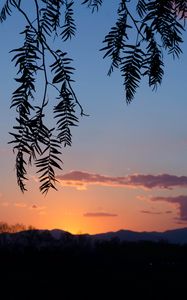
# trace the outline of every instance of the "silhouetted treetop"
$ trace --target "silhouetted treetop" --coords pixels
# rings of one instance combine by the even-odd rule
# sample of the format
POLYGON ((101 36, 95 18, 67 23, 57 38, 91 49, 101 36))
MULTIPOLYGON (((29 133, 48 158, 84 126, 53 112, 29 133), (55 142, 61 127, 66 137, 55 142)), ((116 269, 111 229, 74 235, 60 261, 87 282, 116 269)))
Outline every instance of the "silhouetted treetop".
MULTIPOLYGON (((72 65, 72 60, 63 49, 64 43, 74 37, 76 33, 74 10, 74 5, 83 5, 95 12, 103 8, 104 0, 86 0, 82 1, 64 0, 37 0, 29 1, 29 6, 25 6, 27 0, 7 0, 1 2, 0 20, 1 24, 17 10, 27 23, 20 34, 20 47, 12 50, 12 59, 17 69, 17 75, 15 79, 17 86, 12 95, 11 107, 16 109, 16 124, 11 133, 14 152, 16 153, 16 164, 17 182, 22 192, 26 191, 27 169, 28 165, 33 163, 37 166, 40 183, 40 189, 41 193, 47 193, 50 188, 56 189, 55 169, 62 169, 61 150, 62 146, 71 146, 72 140, 71 127, 78 125, 77 107, 80 111, 80 115, 85 115, 83 108, 80 103, 73 87, 73 77, 74 69, 72 65), (45 111, 48 106, 50 88, 56 92, 56 103, 53 109, 55 124, 53 128, 49 128, 45 123, 45 111), (38 104, 38 80, 42 80, 43 95, 38 104), (61 49, 55 49, 54 38, 61 40, 61 49)), ((172 55, 174 59, 179 57, 181 53, 182 36, 185 29, 185 19, 187 15, 187 0, 118 0, 117 18, 115 23, 104 38, 102 47, 103 57, 111 60, 108 75, 111 75, 114 69, 118 69, 122 75, 126 102, 130 103, 133 99, 143 77, 147 77, 149 86, 154 90, 161 84, 164 72, 164 64, 163 59, 165 54, 172 55)), ((109 1, 104 5, 110 5, 109 1)))

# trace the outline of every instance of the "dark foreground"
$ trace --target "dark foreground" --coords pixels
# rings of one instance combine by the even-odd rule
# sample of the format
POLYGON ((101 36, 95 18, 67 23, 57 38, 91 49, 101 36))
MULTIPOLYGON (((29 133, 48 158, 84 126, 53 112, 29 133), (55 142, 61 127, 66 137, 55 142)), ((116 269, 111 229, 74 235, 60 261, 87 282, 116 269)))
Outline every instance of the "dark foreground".
POLYGON ((161 299, 173 297, 176 299, 185 299, 187 291, 187 245, 173 245, 162 241, 158 243, 148 242, 129 243, 125 242, 122 243, 115 239, 108 241, 98 241, 94 242, 89 239, 80 236, 73 239, 68 235, 62 239, 56 240, 46 233, 40 234, 34 231, 25 234, 24 238, 13 242, 5 237, 0 236, 0 299, 10 300, 19 299, 32 300, 42 299, 62 299, 66 300, 71 299, 117 299, 138 299, 143 297, 143 299, 161 299))

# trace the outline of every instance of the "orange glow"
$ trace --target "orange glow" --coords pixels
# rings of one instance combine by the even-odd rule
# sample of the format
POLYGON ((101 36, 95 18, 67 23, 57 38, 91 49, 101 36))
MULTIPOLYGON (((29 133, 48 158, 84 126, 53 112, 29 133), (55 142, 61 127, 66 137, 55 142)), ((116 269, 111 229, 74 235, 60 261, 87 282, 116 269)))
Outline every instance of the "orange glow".
POLYGON ((185 227, 184 223, 178 224, 176 222, 180 212, 176 203, 153 201, 150 199, 153 198, 152 191, 146 191, 141 188, 132 189, 131 187, 126 188, 122 187, 95 186, 89 185, 86 190, 78 190, 71 187, 59 187, 59 192, 51 191, 45 198, 38 192, 38 185, 34 180, 30 185, 29 192, 23 195, 16 189, 9 190, 6 186, 7 197, 5 197, 3 191, 0 200, 0 221, 4 221, 10 224, 20 223, 27 226, 31 225, 39 229, 52 229, 56 228, 68 231, 74 234, 83 233, 93 234, 124 229, 139 231, 151 231, 155 230, 162 231, 173 228, 185 227), (170 213, 165 212, 170 211, 170 213))

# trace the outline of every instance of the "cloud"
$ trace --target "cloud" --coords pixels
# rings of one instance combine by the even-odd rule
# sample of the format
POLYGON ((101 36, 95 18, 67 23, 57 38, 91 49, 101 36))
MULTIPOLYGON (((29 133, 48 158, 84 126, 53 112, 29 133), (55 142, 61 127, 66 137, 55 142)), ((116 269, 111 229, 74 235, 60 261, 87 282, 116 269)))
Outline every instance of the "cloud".
POLYGON ((178 195, 180 196, 172 197, 154 197, 149 200, 156 201, 161 201, 168 202, 173 204, 177 204, 177 205, 179 209, 179 220, 182 221, 187 221, 187 195, 178 195))
POLYGON ((40 210, 45 210, 46 208, 46 206, 39 206, 34 204, 29 208, 38 210, 42 211, 40 210))
POLYGON ((31 207, 30 205, 30 209, 34 211, 36 211, 37 214, 43 216, 41 215, 46 215, 47 214, 46 210, 46 206, 39 206, 35 204, 34 203, 31 207))
POLYGON ((146 196, 141 195, 137 195, 136 198, 138 200, 142 200, 140 201, 144 200, 143 201, 148 199, 148 197, 146 196))
POLYGON ((162 214, 162 212, 158 211, 159 212, 155 211, 145 210, 141 210, 140 212, 145 214, 158 215, 162 214))
POLYGON ((166 214, 170 214, 173 212, 170 210, 165 211, 161 212, 163 211, 159 211, 145 210, 141 210, 140 212, 145 214, 156 215, 166 214))
POLYGON ((32 205, 31 208, 33 209, 37 209, 37 205, 32 205))
POLYGON ((117 217, 118 215, 113 213, 101 212, 88 212, 83 215, 85 217, 117 217))
POLYGON ((8 202, 1 202, 0 204, 2 207, 6 207, 10 206, 10 203, 8 202))
POLYGON ((41 211, 40 210, 38 214, 41 215, 46 215, 47 214, 46 211, 42 210, 41 211))
POLYGON ((158 188, 165 189, 171 189, 175 187, 187 187, 187 176, 180 176, 165 174, 154 175, 148 174, 149 175, 139 174, 134 174, 132 175, 115 177, 97 174, 80 171, 72 171, 63 175, 58 175, 57 178, 62 185, 65 186, 74 187, 80 190, 86 189, 88 185, 95 185, 115 187, 143 188, 148 189, 158 188))
POLYGON ((14 204, 15 207, 24 208, 28 206, 26 204, 21 202, 16 202, 18 203, 14 203, 14 204))

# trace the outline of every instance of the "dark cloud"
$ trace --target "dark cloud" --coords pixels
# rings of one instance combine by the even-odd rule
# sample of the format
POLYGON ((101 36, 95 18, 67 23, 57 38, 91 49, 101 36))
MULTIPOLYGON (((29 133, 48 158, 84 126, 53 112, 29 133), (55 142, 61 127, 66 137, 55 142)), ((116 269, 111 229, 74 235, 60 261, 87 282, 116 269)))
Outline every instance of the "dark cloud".
POLYGON ((162 214, 162 212, 158 211, 160 212, 155 211, 145 210, 141 210, 140 212, 145 214, 158 215, 162 214))
POLYGON ((70 186, 75 187, 78 189, 85 189, 89 185, 98 185, 116 187, 122 187, 137 188, 137 187, 150 189, 154 188, 171 189, 175 187, 187 187, 187 176, 180 176, 165 174, 154 175, 148 174, 149 175, 139 174, 135 174, 127 176, 119 177, 115 177, 97 174, 80 171, 73 171, 63 175, 58 175, 57 178, 64 186, 70 186))
POLYGON ((173 204, 177 204, 179 209, 179 220, 182 221, 187 221, 187 196, 185 195, 179 195, 181 196, 171 197, 154 197, 150 199, 153 201, 161 201, 168 202, 173 204))
POLYGON ((166 214, 170 214, 173 212, 170 210, 164 211, 160 211, 146 210, 142 210, 139 212, 146 214, 157 215, 166 214))
POLYGON ((179 225, 186 225, 187 221, 181 221, 180 219, 176 219, 176 222, 175 223, 179 225))
POLYGON ((113 213, 101 212, 88 212, 83 215, 85 217, 117 217, 118 215, 113 213))

